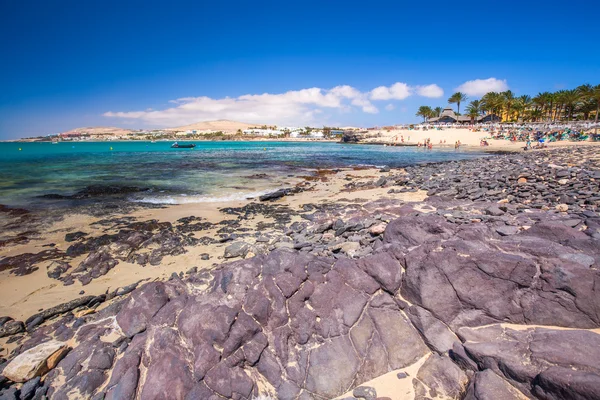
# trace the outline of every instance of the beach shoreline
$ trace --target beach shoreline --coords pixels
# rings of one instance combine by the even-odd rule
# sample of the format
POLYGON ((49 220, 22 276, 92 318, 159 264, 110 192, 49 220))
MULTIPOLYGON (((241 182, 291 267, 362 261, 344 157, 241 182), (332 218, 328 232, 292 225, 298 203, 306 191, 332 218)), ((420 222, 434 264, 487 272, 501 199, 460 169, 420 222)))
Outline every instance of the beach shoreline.
MULTIPOLYGON (((129 285, 141 279, 167 279, 174 273, 181 273, 190 268, 209 269, 223 261, 223 251, 233 239, 222 240, 229 232, 225 223, 240 219, 239 215, 223 212, 228 209, 241 210, 253 205, 271 205, 295 212, 307 204, 334 204, 339 201, 350 203, 354 201, 371 202, 384 199, 412 203, 420 203, 427 199, 426 191, 416 185, 411 190, 396 193, 386 185, 375 185, 387 176, 407 174, 403 168, 346 167, 342 168, 316 170, 306 175, 288 179, 288 190, 297 191, 281 197, 272 202, 260 202, 257 197, 243 200, 217 201, 181 204, 157 204, 133 203, 123 198, 116 203, 125 206, 94 215, 92 205, 70 211, 65 209, 42 217, 44 210, 21 211, 25 214, 15 218, 10 217, 12 208, 8 208, 3 212, 6 229, 4 243, 0 253, 4 259, 25 254, 39 254, 50 249, 62 254, 57 260, 67 258, 73 270, 86 259, 88 252, 71 257, 64 254, 77 240, 66 242, 65 234, 84 231, 84 240, 94 236, 115 234, 134 222, 155 221, 176 226, 181 219, 194 218, 206 225, 191 234, 200 237, 222 237, 214 243, 187 247, 183 256, 166 255, 165 260, 156 266, 142 268, 130 260, 121 260, 106 274, 83 284, 76 279, 67 286, 47 276, 47 269, 52 263, 51 258, 38 264, 34 272, 16 276, 12 267, 0 272, 0 315, 11 315, 18 318, 26 318, 45 305, 72 300, 82 291, 98 295, 110 288, 129 285), (200 254, 209 254, 209 260, 200 259, 200 254), (127 218, 127 223, 109 223, 127 218), (30 228, 29 238, 22 233, 30 228)), ((279 222, 267 211, 262 210, 237 222, 237 228, 244 232, 240 237, 259 234, 261 224, 271 228, 279 222)), ((492 158, 502 156, 511 157, 520 153, 517 149, 486 149, 492 158)), ((457 161, 441 161, 430 163, 423 163, 407 167, 417 169, 439 166, 445 168, 457 161)), ((299 216, 293 216, 278 228, 278 235, 283 235, 284 225, 302 220, 299 216)), ((529 153, 543 157, 551 150, 535 150, 529 153)), ((471 162, 486 164, 483 159, 471 162)), ((370 141, 369 145, 382 145, 370 141)), ((588 148, 584 146, 567 148, 588 148)))
MULTIPOLYGON (((5 232, 0 275, 0 315, 11 316, 10 331, 0 339, 1 357, 8 359, 51 338, 69 341, 73 355, 87 353, 129 334, 138 341, 173 331, 186 336, 185 324, 167 328, 172 314, 185 319, 189 308, 201 303, 203 312, 192 311, 196 318, 214 318, 229 318, 229 306, 241 316, 256 312, 261 298, 276 308, 281 300, 285 310, 255 315, 244 323, 261 325, 263 345, 276 350, 282 326, 273 327, 263 318, 286 318, 292 360, 302 360, 306 353, 336 351, 321 361, 338 372, 351 367, 362 371, 362 354, 346 360, 339 354, 355 354, 346 342, 381 336, 380 358, 390 357, 387 365, 365 370, 348 381, 343 372, 309 389, 329 398, 360 393, 360 385, 396 400, 412 398, 427 388, 435 387, 447 395, 466 392, 471 377, 450 361, 448 350, 460 351, 462 344, 450 344, 459 328, 467 347, 471 341, 486 340, 495 345, 501 341, 494 333, 499 329, 520 340, 548 331, 561 338, 574 332, 598 335, 598 323, 588 320, 587 305, 566 315, 555 309, 533 313, 528 308, 544 302, 547 295, 562 296, 560 282, 553 280, 564 272, 550 268, 556 260, 568 260, 571 273, 594 275, 600 254, 594 245, 600 238, 600 157, 589 145, 507 153, 488 157, 411 165, 404 168, 342 168, 317 170, 267 198, 219 203, 202 203, 117 209, 101 214, 64 212, 62 216, 35 215, 23 209, 1 208, 5 232), (461 300, 483 312, 464 312, 452 320, 436 300, 441 295, 444 303, 461 300), (507 289, 517 298, 524 287, 534 299, 519 305, 529 318, 515 317, 514 305, 502 303, 507 289), (440 268, 457 288, 448 290, 446 280, 429 287, 429 269, 440 268), (435 386, 439 370, 459 378, 450 388, 435 386), (130 313, 156 315, 137 328, 130 313), (531 269, 531 256, 544 268, 541 276, 531 269), (465 297, 475 290, 478 296, 451 301, 455 290, 465 297), (157 300, 169 305, 164 313, 153 312, 157 300), (343 329, 331 339, 323 329, 343 329), (426 301, 439 314, 434 318, 424 307, 426 301), (412 343, 406 351, 393 343, 412 343), (312 329, 311 333, 304 343, 303 329, 312 329), (304 307, 298 312, 287 311, 287 307, 304 307), (540 279, 547 283, 539 294, 540 279), (98 339, 84 333, 97 331, 98 339), (465 281, 462 271, 472 275, 465 281)), ((245 367, 254 395, 284 396, 284 386, 271 379, 273 364, 253 366, 252 361, 245 367)), ((65 381, 70 388, 81 384, 64 375, 60 366, 42 382, 46 390, 60 392, 65 381)), ((237 337, 241 328, 233 322, 223 335, 237 337)), ((237 368, 228 364, 219 372, 228 376, 237 368)), ((592 297, 577 294, 577 301, 591 301, 592 297)), ((287 382, 293 372, 278 372, 287 382)), ((267 357, 288 357, 274 350, 267 357)), ((222 329, 211 321, 209 329, 222 329)), ((558 307, 556 300, 545 307, 558 307)))

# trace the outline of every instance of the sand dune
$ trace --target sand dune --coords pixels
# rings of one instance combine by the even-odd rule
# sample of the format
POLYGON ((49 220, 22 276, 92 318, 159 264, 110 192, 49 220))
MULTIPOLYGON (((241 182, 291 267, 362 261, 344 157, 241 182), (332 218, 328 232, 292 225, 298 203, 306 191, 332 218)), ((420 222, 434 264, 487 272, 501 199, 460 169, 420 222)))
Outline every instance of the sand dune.
POLYGON ((238 130, 244 130, 250 127, 261 126, 261 124, 253 124, 247 123, 228 120, 217 120, 213 121, 205 121, 183 126, 172 128, 165 129, 172 131, 185 131, 189 130, 206 131, 221 131, 225 133, 234 133, 238 130))
POLYGON ((122 135, 131 133, 134 130, 125 128, 113 127, 81 127, 79 128, 75 128, 71 130, 61 133, 64 134, 78 134, 85 133, 91 135, 104 135, 115 134, 122 135))

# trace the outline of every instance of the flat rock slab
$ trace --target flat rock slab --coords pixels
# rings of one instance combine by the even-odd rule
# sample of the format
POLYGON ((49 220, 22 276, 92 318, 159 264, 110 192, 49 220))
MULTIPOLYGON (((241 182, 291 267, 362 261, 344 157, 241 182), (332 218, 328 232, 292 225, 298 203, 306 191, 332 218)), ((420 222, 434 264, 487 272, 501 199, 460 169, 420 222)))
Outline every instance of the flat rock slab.
POLYGON ((3 374, 5 377, 14 382, 26 382, 38 376, 41 376, 53 369, 69 350, 67 343, 55 341, 50 341, 41 344, 22 353, 13 359, 4 369, 3 374))

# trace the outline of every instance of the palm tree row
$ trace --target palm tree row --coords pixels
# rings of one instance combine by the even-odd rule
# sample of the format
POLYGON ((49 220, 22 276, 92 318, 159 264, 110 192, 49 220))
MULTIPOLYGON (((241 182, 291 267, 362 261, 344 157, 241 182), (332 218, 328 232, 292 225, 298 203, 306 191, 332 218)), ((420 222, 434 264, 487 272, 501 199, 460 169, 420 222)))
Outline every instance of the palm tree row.
POLYGON ((436 117, 440 116, 443 110, 443 108, 441 107, 437 107, 433 109, 431 107, 427 106, 420 106, 416 114, 416 116, 418 116, 424 118, 424 121, 430 118, 436 117))
MULTIPOLYGON (((502 92, 490 92, 486 94, 479 100, 474 100, 469 103, 465 112, 474 120, 481 115, 494 114, 501 117, 505 121, 540 121, 553 122, 557 121, 588 120, 592 114, 595 114, 595 122, 598 123, 600 108, 600 85, 593 86, 586 83, 572 90, 560 90, 554 93, 546 92, 540 93, 533 98, 528 95, 516 96, 509 90, 502 92)), ((427 106, 422 106, 416 114, 426 119, 439 116, 441 112, 441 106, 434 110, 427 106)), ((448 103, 457 105, 457 113, 460 114, 460 104, 465 102, 469 99, 462 92, 456 92, 448 99, 448 103)))

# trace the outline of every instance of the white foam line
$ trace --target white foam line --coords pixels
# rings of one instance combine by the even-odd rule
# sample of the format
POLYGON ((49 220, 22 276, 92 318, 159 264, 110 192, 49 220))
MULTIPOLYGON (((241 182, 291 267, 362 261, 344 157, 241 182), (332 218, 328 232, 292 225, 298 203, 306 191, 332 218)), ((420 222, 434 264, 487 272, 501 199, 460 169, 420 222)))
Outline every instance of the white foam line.
POLYGON ((262 191, 243 193, 239 192, 224 196, 192 196, 181 194, 182 195, 145 197, 138 199, 130 199, 130 201, 134 202, 156 204, 187 204, 204 203, 225 202, 245 200, 249 198, 255 198, 262 195, 276 191, 276 188, 262 191))

